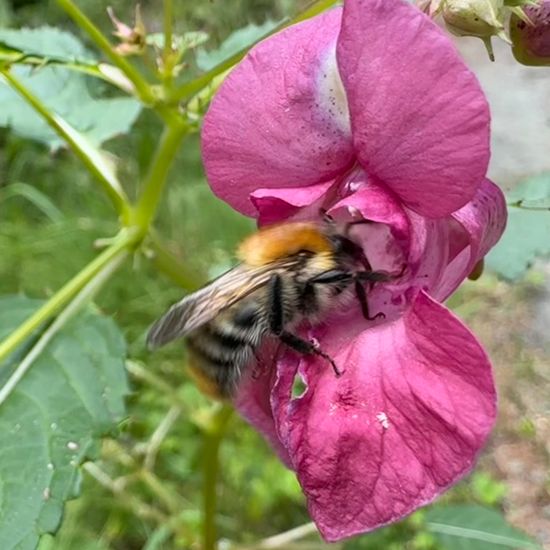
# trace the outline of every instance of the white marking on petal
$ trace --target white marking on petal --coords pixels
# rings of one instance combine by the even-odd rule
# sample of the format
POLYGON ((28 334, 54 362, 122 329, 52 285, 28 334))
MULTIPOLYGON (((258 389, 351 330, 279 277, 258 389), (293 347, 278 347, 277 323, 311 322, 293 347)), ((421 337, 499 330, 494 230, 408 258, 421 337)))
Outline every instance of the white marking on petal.
POLYGON ((387 430, 389 427, 389 420, 385 412, 381 412, 376 415, 376 417, 384 429, 387 430))
POLYGON ((349 214, 352 218, 352 219, 356 218, 360 218, 361 214, 361 212, 354 206, 348 206, 347 209, 349 214))
POLYGON ((325 58, 321 61, 318 79, 318 100, 320 109, 328 114, 330 119, 338 129, 351 136, 350 117, 346 93, 338 69, 336 58, 336 42, 327 51, 325 58))

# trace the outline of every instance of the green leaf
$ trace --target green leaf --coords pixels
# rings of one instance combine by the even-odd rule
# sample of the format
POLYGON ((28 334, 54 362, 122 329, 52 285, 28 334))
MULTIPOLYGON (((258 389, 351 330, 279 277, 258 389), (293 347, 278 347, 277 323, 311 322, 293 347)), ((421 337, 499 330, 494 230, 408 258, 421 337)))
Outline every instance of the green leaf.
POLYGON ((114 73, 112 78, 109 73, 117 72, 116 68, 105 63, 100 63, 89 53, 75 36, 68 32, 52 27, 45 26, 35 29, 24 28, 19 30, 7 29, 0 29, 0 62, 7 65, 16 64, 23 64, 33 66, 44 67, 50 65, 59 65, 66 69, 78 71, 103 79, 125 90, 129 87, 126 83, 120 84, 120 77, 114 73))
MULTIPOLYGON (((196 48, 200 45, 208 41, 209 36, 206 32, 200 31, 192 31, 180 35, 176 34, 172 36, 173 44, 173 48, 179 52, 180 56, 188 51, 196 48)), ((151 33, 146 36, 146 44, 157 47, 160 51, 164 47, 165 37, 164 33, 151 33)))
POLYGON ((487 265, 503 277, 510 280, 518 279, 532 264, 536 258, 550 255, 550 202, 550 174, 546 173, 529 179, 517 187, 507 195, 507 200, 510 206, 507 228, 502 238, 492 251, 487 256, 487 265), (533 210, 528 208, 540 208, 540 210, 533 210), (522 208, 513 205, 521 204, 522 208))
POLYGON ((203 49, 197 51, 196 62, 201 70, 208 71, 228 58, 254 43, 278 26, 280 22, 267 19, 262 25, 250 24, 230 34, 228 38, 224 40, 217 50, 207 51, 203 49))
POLYGON ((44 26, 39 28, 5 29, 0 29, 0 41, 3 47, 8 47, 16 51, 22 52, 26 55, 36 55, 45 59, 54 58, 68 62, 75 61, 94 63, 96 60, 90 53, 74 35, 68 32, 60 30, 54 27, 44 26))
POLYGON ((501 514, 494 510, 476 505, 454 505, 456 506, 434 507, 426 513, 427 529, 434 534, 446 550, 502 550, 506 548, 512 548, 518 550, 541 550, 540 546, 535 543, 525 534, 509 525, 501 514))
MULTIPOLYGON (((125 414, 123 397, 128 392, 124 366, 125 345, 120 332, 112 321, 88 310, 69 322, 51 341, 0 408, 0 549, 34 550, 42 534, 55 532, 59 527, 65 501, 78 496, 80 479, 79 464, 96 456, 100 437, 111 432, 125 414)), ((0 301, 0 336, 6 335, 42 303, 22 297, 2 297, 0 301)), ((0 369, 0 383, 5 382, 11 368, 4 364, 0 369)))
MULTIPOLYGON (((85 76, 78 72, 66 70, 64 63, 92 63, 87 68, 97 71, 97 76, 115 81, 101 65, 95 65, 80 42, 72 34, 45 27, 40 29, 0 30, 0 59, 13 61, 27 59, 31 56, 41 56, 34 59, 36 67, 13 66, 11 70, 39 99, 47 108, 61 116, 74 128, 89 139, 92 144, 98 145, 117 135, 128 132, 141 110, 141 104, 135 99, 126 97, 96 98, 90 94, 85 76), (31 50, 27 44, 32 44, 31 50)), ((19 135, 48 144, 52 148, 58 147, 64 143, 45 122, 6 82, 0 82, 0 126, 9 127, 19 135)))

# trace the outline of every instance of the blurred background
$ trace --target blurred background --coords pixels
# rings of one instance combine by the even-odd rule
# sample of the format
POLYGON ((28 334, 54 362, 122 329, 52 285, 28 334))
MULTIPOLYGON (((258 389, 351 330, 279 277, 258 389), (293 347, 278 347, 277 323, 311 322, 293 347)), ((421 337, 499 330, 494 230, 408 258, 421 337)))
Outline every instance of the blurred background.
MULTIPOLYGON (((98 469, 84 471, 82 496, 68 504, 62 530, 54 542, 43 541, 46 549, 115 550, 193 548, 200 528, 201 459, 200 416, 209 404, 183 375, 181 350, 174 346, 150 356, 144 349, 144 335, 150 323, 183 293, 142 259, 122 269, 96 299, 101 310, 114 317, 125 334, 129 347, 131 388, 128 417, 116 439, 105 440, 98 469), (151 476, 140 468, 147 445, 160 426, 164 430, 151 476), (177 510, 178 524, 164 537, 162 530, 166 517, 177 510), (164 389, 144 380, 143 371, 151 372, 167 385, 164 389)), ((508 265, 511 245, 521 249, 535 239, 550 240, 550 212, 536 212, 539 230, 525 226, 516 214, 504 243, 490 258, 484 274, 477 282, 467 282, 448 303, 482 340, 494 362, 500 397, 499 422, 475 472, 444 497, 445 502, 478 504, 504 512, 508 521, 550 549, 550 271, 544 260, 525 259, 521 267, 508 265)), ((113 235, 119 227, 109 203, 73 155, 62 149, 55 150, 0 128, 0 294, 23 293, 32 297, 46 298, 95 256, 94 240, 113 235)), ((478 77, 489 98, 493 114, 493 154, 490 176, 510 192, 534 178, 550 191, 550 69, 522 67, 515 62, 506 44, 495 39, 496 62, 491 64, 481 41, 465 37, 455 42, 478 77)), ((278 462, 260 436, 234 415, 222 445, 219 522, 220 536, 247 545, 310 521, 295 477, 278 462)), ((213 197, 204 181, 197 135, 191 135, 180 150, 156 225, 171 249, 202 282, 232 266, 234 245, 253 229, 253 224, 213 197)), ((175 2, 176 32, 203 30, 211 36, 204 48, 215 49, 236 29, 279 19, 297 6, 292 0, 225 0, 222 10, 218 0, 210 2, 175 2)), ((131 197, 158 139, 160 127, 152 114, 143 111, 129 135, 108 140, 104 147, 116 157, 121 179, 131 197)), ((424 511, 401 523, 332 548, 365 549, 448 548, 426 529, 424 511)), ((0 0, 0 26, 7 27, 54 25, 75 31, 73 26, 51 0, 0 0)), ((132 21, 134 3, 129 0, 79 0, 78 5, 105 33, 113 30, 105 8, 112 4, 120 20, 132 21)), ((143 17, 149 30, 161 29, 161 1, 141 1, 143 17)), ((95 82, 90 84, 93 95, 107 93, 95 82)), ((324 548, 318 538, 311 538, 308 548, 324 548)), ((535 252, 548 253, 550 243, 542 243, 535 252)))

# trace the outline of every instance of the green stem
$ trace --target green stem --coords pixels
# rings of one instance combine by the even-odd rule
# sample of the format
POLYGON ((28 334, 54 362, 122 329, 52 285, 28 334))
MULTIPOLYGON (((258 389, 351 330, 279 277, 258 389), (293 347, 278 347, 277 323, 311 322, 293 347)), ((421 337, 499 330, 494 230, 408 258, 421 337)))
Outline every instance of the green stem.
POLYGON ((85 304, 90 301, 103 285, 105 281, 111 277, 125 259, 125 255, 121 254, 111 259, 109 263, 104 266, 100 272, 88 283, 62 311, 45 331, 36 343, 20 362, 15 370, 0 389, 0 405, 4 402, 11 393, 22 378, 52 339, 79 310, 85 304))
MULTIPOLYGON (((524 210, 539 211, 550 211, 550 206, 541 206, 529 204, 530 200, 526 200, 522 199, 522 200, 507 203, 507 207, 516 208, 524 210)), ((548 203, 548 199, 543 199, 546 200, 548 203)))
POLYGON ((134 229, 123 229, 108 248, 91 262, 72 279, 67 283, 40 308, 24 322, 0 344, 0 361, 2 361, 30 336, 37 328, 56 314, 69 302, 116 257, 124 253, 138 242, 139 232, 134 229))
POLYGON ((153 473, 145 469, 140 469, 137 475, 156 497, 165 507, 171 515, 177 514, 182 509, 182 503, 178 496, 173 494, 153 473))
POLYGON ((150 225, 156 213, 162 194, 167 177, 169 171, 175 158, 177 151, 188 130, 188 127, 180 116, 175 113, 170 122, 165 128, 144 182, 142 192, 134 213, 134 223, 141 228, 144 235, 148 230, 150 225))
POLYGON ((217 501, 217 486, 219 467, 219 449, 225 433, 227 426, 232 414, 233 410, 229 405, 219 405, 213 412, 209 422, 204 433, 202 458, 203 476, 202 484, 203 504, 202 531, 202 550, 216 550, 218 537, 216 523, 217 501))
POLYGON ((338 0, 315 0, 308 5, 304 10, 292 18, 285 18, 280 24, 256 41, 237 52, 197 78, 178 87, 172 94, 171 101, 180 101, 187 102, 197 93, 209 84, 215 77, 229 69, 239 62, 254 45, 285 28, 291 25, 312 17, 318 14, 337 3, 338 0))
POLYGON ((171 61, 172 57, 173 25, 173 5, 172 0, 164 0, 164 38, 163 59, 164 63, 163 68, 164 73, 163 77, 165 90, 168 96, 171 89, 173 80, 173 65, 171 61))
POLYGON ((130 211, 129 200, 114 175, 109 169, 99 169, 105 164, 99 152, 88 143, 85 138, 63 119, 49 110, 22 82, 5 68, 1 68, 0 73, 9 83, 46 122, 69 146, 91 174, 97 179, 123 220, 127 223, 130 211))
POLYGON ((46 66, 54 66, 101 79, 108 83, 128 92, 128 87, 124 88, 102 68, 115 68, 111 65, 104 63, 87 62, 83 60, 78 60, 70 61, 63 58, 49 57, 41 56, 35 53, 31 54, 18 53, 3 55, 0 51, 0 63, 7 67, 8 66, 18 65, 42 68, 46 66))
POLYGON ((119 504, 123 507, 129 510, 137 516, 144 519, 153 520, 162 525, 166 523, 169 519, 163 513, 154 508, 123 488, 118 486, 115 481, 104 472, 95 463, 88 462, 83 465, 83 469, 101 485, 112 492, 118 499, 119 504))
POLYGON ((137 94, 142 101, 147 104, 152 105, 156 102, 156 98, 150 86, 137 69, 115 50, 109 41, 85 14, 76 5, 72 0, 57 0, 57 2, 75 22, 76 24, 88 34, 91 39, 113 64, 117 66, 133 84, 137 94))

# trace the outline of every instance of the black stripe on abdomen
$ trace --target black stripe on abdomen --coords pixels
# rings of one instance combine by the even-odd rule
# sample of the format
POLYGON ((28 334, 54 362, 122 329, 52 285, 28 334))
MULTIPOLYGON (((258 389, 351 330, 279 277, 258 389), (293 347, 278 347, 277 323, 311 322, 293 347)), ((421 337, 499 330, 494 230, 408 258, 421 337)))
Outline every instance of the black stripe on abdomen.
POLYGON ((240 348, 236 350, 233 348, 229 349, 221 346, 210 340, 200 337, 202 338, 187 338, 187 345, 194 354, 197 355, 204 360, 218 367, 231 367, 235 361, 234 359, 240 348))
POLYGON ((210 326, 208 329, 208 335, 210 340, 214 341, 222 347, 229 351, 231 351, 246 347, 252 346, 253 342, 248 333, 244 332, 237 333, 224 331, 214 326, 210 326))

